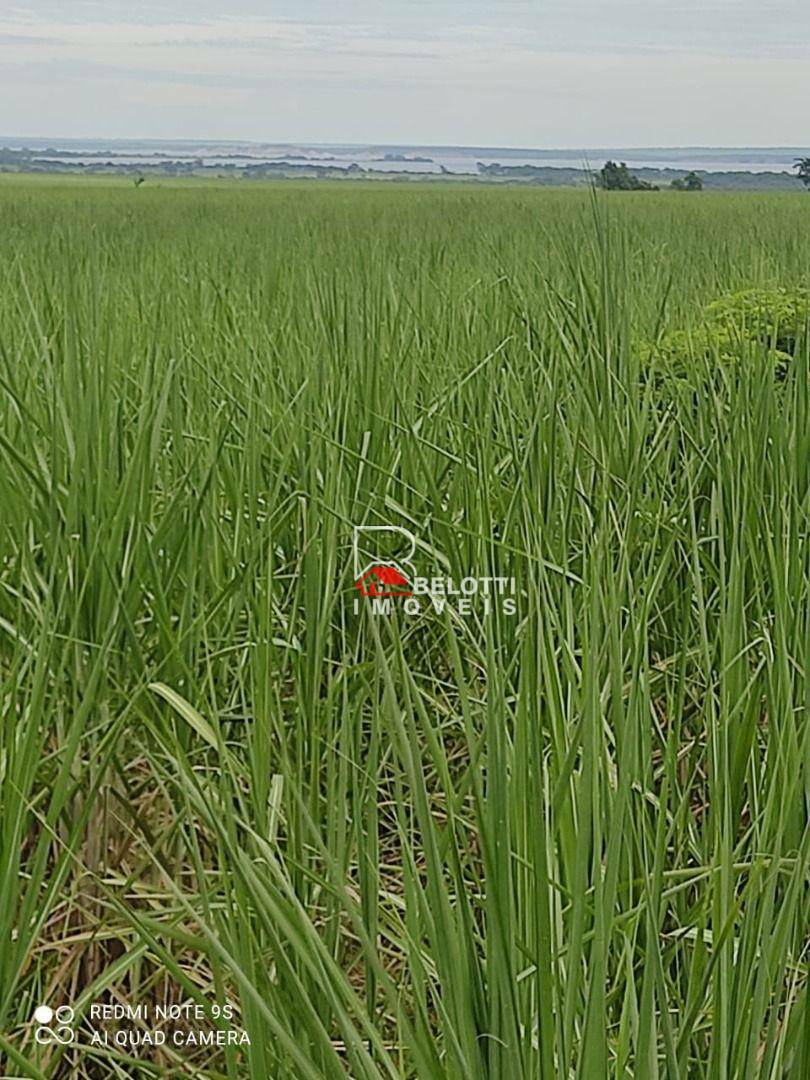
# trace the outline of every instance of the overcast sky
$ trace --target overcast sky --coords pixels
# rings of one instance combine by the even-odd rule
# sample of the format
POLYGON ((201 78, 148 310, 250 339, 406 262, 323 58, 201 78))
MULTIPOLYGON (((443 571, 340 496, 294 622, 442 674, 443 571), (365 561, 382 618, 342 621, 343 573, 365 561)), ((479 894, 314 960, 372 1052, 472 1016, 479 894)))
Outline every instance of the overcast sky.
POLYGON ((810 3, 806 0, 495 0, 281 0, 259 4, 258 0, 167 0, 163 3, 75 0, 0 1, 0 135, 226 139, 266 141, 443 144, 585 148, 592 146, 806 144, 810 139, 807 104, 810 51, 810 3))

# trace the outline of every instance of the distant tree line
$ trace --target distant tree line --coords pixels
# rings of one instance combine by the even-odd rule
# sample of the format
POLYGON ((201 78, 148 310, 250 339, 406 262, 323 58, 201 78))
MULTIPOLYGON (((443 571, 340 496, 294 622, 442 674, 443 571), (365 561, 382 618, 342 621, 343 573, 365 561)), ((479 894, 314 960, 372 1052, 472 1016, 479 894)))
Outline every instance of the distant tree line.
MULTIPOLYGON (((118 161, 116 151, 86 151, 87 161, 75 161, 73 151, 50 148, 45 150, 17 149, 0 146, 0 172, 129 175, 137 187, 143 181, 139 178, 196 176, 235 177, 251 179, 304 177, 330 179, 369 177, 379 180, 435 180, 437 175, 459 181, 470 177, 452 172, 439 162, 439 174, 387 172, 377 173, 356 163, 344 166, 335 162, 316 164, 299 155, 291 155, 301 160, 256 160, 249 155, 233 154, 234 160, 220 160, 224 155, 216 155, 206 164, 202 158, 176 160, 159 153, 148 154, 139 162, 118 161)), ((795 177, 787 172, 716 171, 708 178, 694 171, 683 174, 670 166, 659 168, 640 166, 641 177, 630 171, 625 162, 607 161, 595 176, 584 168, 551 166, 524 163, 512 165, 477 162, 477 170, 481 178, 525 182, 546 186, 593 184, 605 190, 632 191, 655 191, 665 184, 676 191, 700 192, 709 178, 713 190, 789 190, 798 180, 810 191, 810 157, 801 157, 794 163, 795 177)))

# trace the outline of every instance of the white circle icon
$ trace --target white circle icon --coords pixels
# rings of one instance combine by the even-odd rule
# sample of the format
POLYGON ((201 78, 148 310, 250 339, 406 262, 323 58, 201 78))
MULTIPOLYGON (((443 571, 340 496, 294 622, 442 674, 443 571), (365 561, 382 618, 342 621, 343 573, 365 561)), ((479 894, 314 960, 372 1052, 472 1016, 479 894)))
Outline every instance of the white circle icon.
POLYGON ((56 1043, 67 1045, 74 1040, 75 1034, 69 1025, 73 1024, 74 1016, 74 1010, 69 1006, 60 1006, 54 1011, 49 1005, 39 1005, 34 1012, 34 1019, 38 1026, 35 1032, 35 1040, 41 1045, 56 1043), (55 1029, 49 1026, 55 1020, 57 1026, 55 1029))

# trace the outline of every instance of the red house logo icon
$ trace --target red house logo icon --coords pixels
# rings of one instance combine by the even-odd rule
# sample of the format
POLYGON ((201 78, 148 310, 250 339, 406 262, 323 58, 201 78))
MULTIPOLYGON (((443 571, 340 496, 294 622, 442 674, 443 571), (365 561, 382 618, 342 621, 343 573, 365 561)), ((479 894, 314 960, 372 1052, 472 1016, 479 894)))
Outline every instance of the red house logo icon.
POLYGON ((407 597, 412 595, 412 590, 407 578, 395 565, 383 565, 379 564, 368 567, 355 582, 354 587, 360 591, 361 595, 374 598, 395 597, 407 597))

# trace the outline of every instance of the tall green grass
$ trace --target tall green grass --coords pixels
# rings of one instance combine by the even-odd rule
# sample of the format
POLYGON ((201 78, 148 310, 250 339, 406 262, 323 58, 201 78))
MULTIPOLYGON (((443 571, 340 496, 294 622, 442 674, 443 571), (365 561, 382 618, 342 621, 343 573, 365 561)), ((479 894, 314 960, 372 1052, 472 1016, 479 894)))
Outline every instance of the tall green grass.
POLYGON ((708 300, 748 285, 808 284, 807 203, 800 196, 591 196, 573 192, 352 185, 129 185, 12 179, 0 183, 0 713, 0 1052, 0 1075, 35 1077, 476 1078, 802 1078, 810 1075, 810 1026, 807 1021, 810 590, 810 359, 804 342, 783 382, 754 357, 730 370, 696 362, 695 385, 666 394, 641 363, 638 343, 694 321, 708 300), (517 578, 518 615, 373 619, 352 609, 350 529, 357 524, 399 523, 418 534, 420 567, 517 578), (87 1008, 96 1001, 231 1001, 253 1042, 248 1050, 143 1053, 87 1046, 87 1008), (30 1015, 40 1001, 74 1004, 81 1043, 65 1049, 35 1045, 30 1015))

